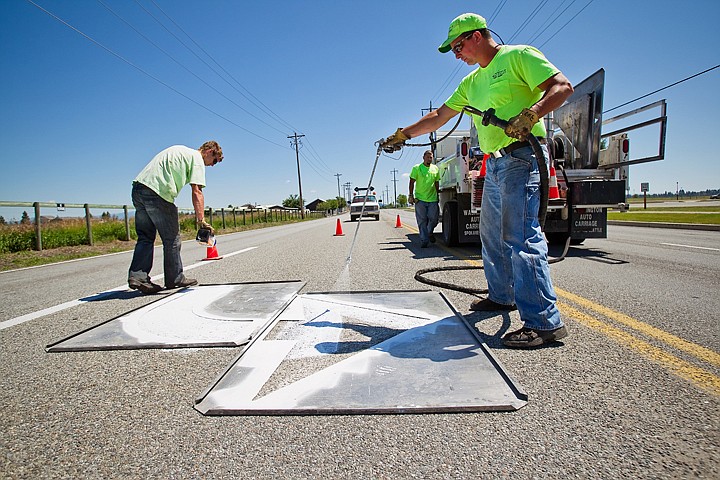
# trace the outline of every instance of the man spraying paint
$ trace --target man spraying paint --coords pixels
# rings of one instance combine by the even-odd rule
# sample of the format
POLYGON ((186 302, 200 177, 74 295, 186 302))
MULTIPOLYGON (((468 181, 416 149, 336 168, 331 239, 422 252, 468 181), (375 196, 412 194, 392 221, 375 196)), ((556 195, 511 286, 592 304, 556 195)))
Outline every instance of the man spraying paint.
POLYGON ((473 117, 481 150, 490 154, 482 199, 481 224, 482 258, 489 291, 488 298, 474 301, 469 308, 475 311, 509 311, 517 309, 524 324, 522 328, 505 335, 502 340, 506 346, 520 348, 536 347, 566 337, 567 331, 561 320, 547 262, 547 246, 538 219, 540 201, 539 188, 539 168, 547 168, 547 146, 541 145, 545 158, 537 158, 528 142, 523 140, 530 132, 542 142, 546 132, 540 118, 558 108, 572 94, 573 89, 567 78, 534 47, 522 45, 500 45, 495 42, 484 18, 478 14, 466 13, 451 21, 447 38, 438 48, 441 53, 452 51, 459 60, 479 67, 465 77, 450 98, 438 109, 430 112, 414 124, 398 130, 379 145, 386 151, 399 150, 407 140, 436 130, 469 105, 481 110, 494 109, 498 117, 509 120, 505 130, 482 123, 481 118, 473 117))

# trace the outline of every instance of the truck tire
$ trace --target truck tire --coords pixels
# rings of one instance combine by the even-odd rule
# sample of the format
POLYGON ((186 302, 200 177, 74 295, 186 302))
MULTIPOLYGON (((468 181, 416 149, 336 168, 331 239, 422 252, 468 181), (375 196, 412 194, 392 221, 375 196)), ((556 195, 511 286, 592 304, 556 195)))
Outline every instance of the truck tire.
POLYGON ((350 219, 352 223, 353 222, 354 222, 358 220, 358 217, 356 216, 352 216, 352 214, 350 219))
POLYGON ((442 221, 442 234, 443 242, 448 246, 458 246, 458 217, 457 219, 458 206, 457 202, 448 202, 443 206, 442 221))

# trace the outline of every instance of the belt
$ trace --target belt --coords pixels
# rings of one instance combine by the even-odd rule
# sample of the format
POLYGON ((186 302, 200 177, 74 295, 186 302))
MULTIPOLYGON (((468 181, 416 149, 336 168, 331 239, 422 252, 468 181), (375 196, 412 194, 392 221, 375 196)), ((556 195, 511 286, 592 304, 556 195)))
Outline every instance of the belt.
MULTIPOLYGON (((518 149, 531 146, 528 141, 516 141, 505 147, 497 151, 491 153, 492 157, 499 158, 508 155, 512 152, 518 149)), ((545 137, 538 137, 538 141, 542 144, 546 143, 545 137)))

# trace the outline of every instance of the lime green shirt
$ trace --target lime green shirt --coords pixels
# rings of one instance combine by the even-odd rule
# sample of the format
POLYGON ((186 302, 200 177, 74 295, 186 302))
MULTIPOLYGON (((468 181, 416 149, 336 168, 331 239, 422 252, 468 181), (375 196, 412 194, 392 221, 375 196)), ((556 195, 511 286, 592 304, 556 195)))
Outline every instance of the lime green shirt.
POLYGON ((160 152, 152 159, 134 180, 145 185, 157 193, 160 197, 172 204, 183 187, 189 183, 205 187, 205 167, 201 153, 195 149, 180 145, 175 145, 160 152))
MULTIPOLYGON (((455 111, 461 111, 463 107, 469 105, 484 111, 490 108, 495 108, 495 115, 504 120, 508 120, 534 104, 542 97, 543 91, 537 87, 542 83, 560 71, 545 58, 541 52, 532 46, 518 45, 502 45, 495 56, 485 68, 479 67, 464 78, 456 90, 444 104, 455 111)), ((507 136, 502 129, 491 125, 483 126, 481 117, 472 117, 478 132, 479 145, 482 151, 488 153, 496 151, 518 140, 507 136)), ((547 133, 541 120, 532 129, 533 136, 544 137, 547 133)))
POLYGON ((434 163, 427 167, 422 163, 413 166, 409 177, 415 181, 414 190, 414 198, 421 201, 430 202, 438 202, 438 196, 435 183, 439 181, 439 169, 434 163))

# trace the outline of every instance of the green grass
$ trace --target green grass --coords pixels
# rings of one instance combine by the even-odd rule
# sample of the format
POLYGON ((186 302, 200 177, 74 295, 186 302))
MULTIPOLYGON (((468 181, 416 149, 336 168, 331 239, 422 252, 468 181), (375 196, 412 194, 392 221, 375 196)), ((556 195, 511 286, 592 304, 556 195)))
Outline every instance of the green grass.
POLYGON ((649 212, 716 212, 720 213, 720 206, 690 206, 668 207, 663 207, 651 206, 647 208, 642 208, 644 206, 632 205, 629 211, 630 213, 649 212))
MULTIPOLYGON (((136 234, 134 230, 134 221, 130 222, 131 240, 126 242, 124 221, 92 221, 93 247, 88 244, 85 219, 76 219, 43 225, 41 235, 43 251, 35 251, 36 235, 33 225, 0 225, 0 271, 41 265, 123 251, 131 250, 135 247, 136 234)), ((237 226, 234 226, 232 215, 226 215, 226 228, 222 229, 222 220, 219 215, 213 217, 213 225, 217 235, 311 220, 317 218, 308 216, 304 219, 293 217, 282 220, 269 215, 266 223, 264 213, 260 216, 255 212, 252 225, 249 212, 246 216, 246 224, 242 225, 242 214, 236 216, 237 226)), ((194 239, 196 234, 194 215, 182 215, 180 219, 180 233, 183 240, 194 239)), ((159 237, 155 243, 160 244, 159 237)))
POLYGON ((628 211, 630 212, 608 212, 608 220, 652 222, 671 223, 702 224, 711 224, 715 225, 720 224, 720 213, 698 213, 662 212, 663 209, 656 209, 652 211, 648 208, 648 213, 628 211))

